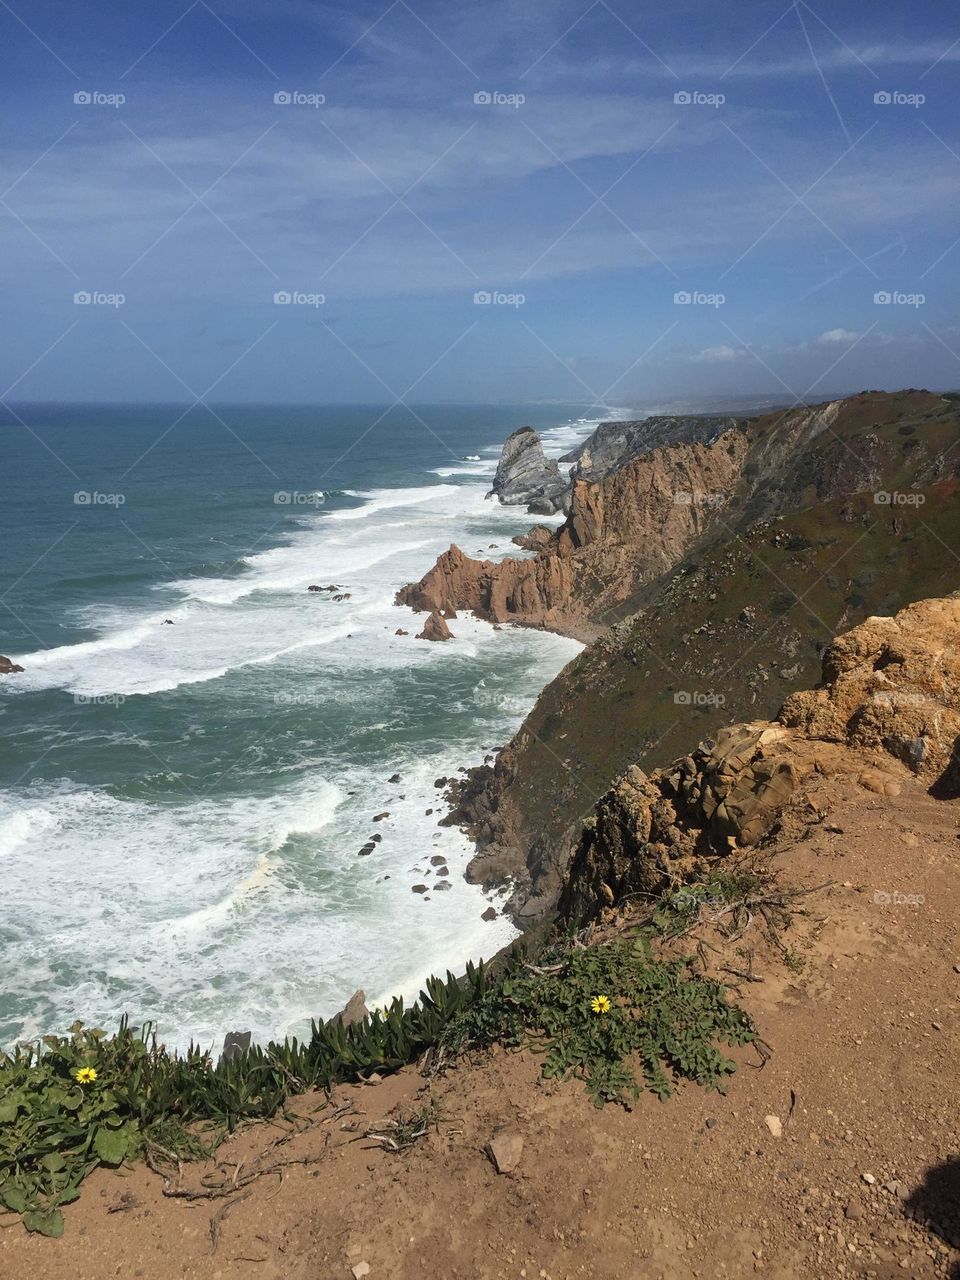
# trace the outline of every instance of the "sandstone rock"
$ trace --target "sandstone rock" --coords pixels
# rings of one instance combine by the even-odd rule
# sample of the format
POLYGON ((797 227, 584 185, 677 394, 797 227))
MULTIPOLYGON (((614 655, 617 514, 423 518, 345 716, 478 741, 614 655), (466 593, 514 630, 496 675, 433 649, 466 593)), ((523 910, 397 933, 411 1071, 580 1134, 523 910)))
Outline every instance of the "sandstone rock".
POLYGON ((891 618, 873 617, 836 639, 823 655, 823 684, 819 689, 792 694, 781 710, 779 720, 811 737, 884 751, 901 762, 943 798, 960 795, 960 598, 918 601, 891 618))
POLYGON ((764 1117, 764 1122, 771 1135, 776 1139, 782 1138, 783 1133, 783 1124, 778 1116, 771 1114, 764 1117))
POLYGON ((498 1174, 507 1174, 516 1168, 521 1158, 524 1144, 522 1136, 514 1132, 502 1129, 496 1133, 487 1146, 487 1152, 498 1174))
POLYGON ((0 674, 11 674, 25 671, 23 667, 15 663, 6 656, 0 655, 0 674))
POLYGON ((364 1017, 368 1016, 369 1012, 365 1004, 365 994, 362 989, 358 989, 349 1000, 343 1009, 326 1022, 328 1026, 339 1025, 346 1027, 362 1021, 364 1017))
POLYGON ((417 634, 416 638, 431 641, 446 641, 454 638, 442 614, 436 608, 430 614, 424 626, 423 631, 417 634))

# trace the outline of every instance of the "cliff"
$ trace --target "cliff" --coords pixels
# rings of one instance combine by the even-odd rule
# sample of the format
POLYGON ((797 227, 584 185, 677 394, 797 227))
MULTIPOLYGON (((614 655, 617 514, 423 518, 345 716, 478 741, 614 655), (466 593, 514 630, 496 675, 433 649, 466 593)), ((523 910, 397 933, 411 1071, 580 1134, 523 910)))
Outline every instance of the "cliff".
POLYGON ((918 601, 891 618, 874 617, 836 639, 824 654, 820 687, 791 694, 775 719, 727 727, 672 765, 647 774, 632 765, 599 800, 585 824, 558 902, 561 918, 582 922, 634 894, 657 895, 670 885, 691 878, 711 862, 759 844, 784 822, 787 808, 807 809, 798 819, 801 827, 811 811, 806 786, 813 778, 842 779, 872 795, 899 796, 905 771, 940 799, 960 798, 960 597, 918 601))
POLYGON ((453 820, 466 826, 480 846, 469 875, 482 882, 513 881, 512 910, 525 921, 552 910, 585 814, 616 776, 635 763, 643 767, 686 751, 689 743, 732 723, 773 716, 793 691, 816 683, 825 646, 872 614, 894 614, 918 598, 941 595, 960 587, 960 563, 949 549, 960 545, 960 416, 957 397, 914 391, 867 394, 751 419, 708 444, 665 446, 595 483, 578 482, 566 522, 555 532, 535 531, 533 559, 476 563, 455 549, 398 599, 419 608, 474 607, 485 617, 562 629, 594 642, 545 689, 534 709, 492 766, 472 771, 454 797, 453 820))

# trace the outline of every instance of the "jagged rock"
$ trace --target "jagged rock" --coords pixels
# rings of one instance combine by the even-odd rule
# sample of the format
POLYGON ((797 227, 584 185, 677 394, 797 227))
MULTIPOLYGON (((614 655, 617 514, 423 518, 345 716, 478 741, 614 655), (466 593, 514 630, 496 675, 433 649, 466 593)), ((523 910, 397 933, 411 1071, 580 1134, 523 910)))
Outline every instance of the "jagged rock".
POLYGON ((376 848, 376 843, 371 840, 366 843, 358 852, 358 856, 363 857, 368 856, 374 852, 376 848))
POLYGON ((503 446, 494 481, 489 496, 496 496, 504 505, 540 504, 539 509, 549 514, 559 509, 568 486, 555 460, 546 458, 538 433, 532 427, 523 427, 508 437, 503 446))
POLYGON ((600 422, 587 440, 561 458, 561 463, 571 464, 571 478, 596 482, 623 466, 630 459, 669 445, 695 443, 711 444, 728 430, 738 425, 738 419, 730 417, 681 415, 653 417, 638 421, 600 422))
POLYGON ((498 1174, 507 1174, 517 1167, 521 1158, 524 1142, 521 1135, 501 1128, 487 1145, 487 1152, 498 1174))
POLYGON ((6 656, 0 655, 0 674, 10 674, 23 672, 24 668, 14 662, 6 656))
POLYGON ((405 636, 409 635, 409 632, 402 628, 397 628, 394 634, 397 636, 405 636))
POLYGON ((379 822, 391 816, 390 815, 389 811, 383 811, 373 816, 372 821, 375 822, 379 822))
POLYGON ((810 736, 865 748, 878 748, 895 757, 944 796, 960 794, 960 598, 921 600, 892 617, 873 617, 836 639, 823 655, 823 687, 795 693, 785 703, 778 719, 810 736))
POLYGON ((387 781, 392 784, 395 784, 401 781, 401 775, 399 772, 395 772, 387 781))
POLYGON ((228 1032, 224 1039, 221 1055, 221 1062, 228 1062, 240 1056, 250 1048, 252 1034, 249 1030, 242 1032, 228 1032))
POLYGON ((789 696, 776 721, 757 721, 729 727, 668 768, 647 775, 634 766, 626 771, 597 803, 584 828, 559 900, 561 918, 584 921, 633 892, 657 894, 678 877, 678 862, 723 856, 737 848, 755 845, 772 831, 813 772, 847 776, 878 796, 899 795, 904 766, 912 771, 940 797, 960 796, 960 597, 914 603, 893 618, 872 618, 836 639, 823 656, 823 686, 789 696))
POLYGON ((437 891, 449 890, 452 886, 449 880, 442 880, 438 879, 434 885, 434 890, 437 891))
POLYGON ((369 1012, 365 1004, 365 994, 362 989, 358 989, 349 1000, 343 1009, 326 1022, 328 1026, 339 1025, 346 1027, 362 1021, 364 1017, 368 1016, 369 1012))
POLYGON ((416 638, 429 641, 446 641, 452 639, 453 635, 440 612, 435 609, 430 614, 424 626, 423 631, 417 634, 416 638))
POLYGON ((318 585, 312 584, 307 587, 308 592, 315 593, 322 592, 320 591, 325 590, 318 585))

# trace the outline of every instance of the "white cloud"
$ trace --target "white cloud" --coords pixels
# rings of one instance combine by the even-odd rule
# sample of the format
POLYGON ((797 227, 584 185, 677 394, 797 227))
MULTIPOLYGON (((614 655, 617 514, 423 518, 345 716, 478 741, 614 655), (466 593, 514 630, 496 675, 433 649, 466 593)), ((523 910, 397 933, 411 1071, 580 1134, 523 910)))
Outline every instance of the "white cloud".
POLYGON ((817 337, 815 341, 820 344, 835 344, 846 343, 855 341, 861 336, 858 332, 852 331, 842 328, 835 328, 824 332, 817 337))
POLYGON ((717 346, 705 348, 690 358, 695 363, 723 363, 735 360, 746 354, 743 348, 735 348, 727 344, 722 344, 717 346))

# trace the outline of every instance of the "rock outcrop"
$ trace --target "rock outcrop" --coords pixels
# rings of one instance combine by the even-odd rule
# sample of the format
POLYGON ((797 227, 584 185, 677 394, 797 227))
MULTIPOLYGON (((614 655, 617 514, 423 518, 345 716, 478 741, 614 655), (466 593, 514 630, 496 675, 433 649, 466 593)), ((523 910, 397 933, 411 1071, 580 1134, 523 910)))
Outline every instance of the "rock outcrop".
POLYGON ((633 594, 645 583, 670 569, 719 519, 736 494, 748 442, 740 430, 730 430, 713 443, 668 446, 634 460, 596 485, 584 480, 574 483, 567 520, 554 533, 534 533, 526 545, 538 548, 531 559, 508 558, 498 562, 473 560, 453 545, 420 582, 401 589, 396 600, 417 610, 469 609, 490 622, 512 621, 582 636, 596 634, 596 621, 633 594))
POLYGON ((23 667, 15 663, 8 657, 0 655, 0 675, 17 673, 25 671, 23 667))
POLYGON ((417 633, 416 638, 429 641, 440 642, 449 640, 453 638, 453 634, 450 630, 445 619, 437 608, 433 608, 421 632, 417 633))
POLYGON ((960 597, 919 601, 892 618, 872 618, 835 640, 823 657, 823 684, 815 690, 799 692, 788 698, 776 721, 760 721, 727 728, 670 767, 647 774, 635 766, 627 770, 598 802, 586 823, 559 899, 561 918, 583 921, 632 894, 657 894, 704 861, 758 844, 776 828, 788 807, 802 798, 804 783, 815 774, 846 777, 878 795, 898 795, 908 771, 941 798, 960 796, 960 597))
POLYGON ((639 420, 601 422, 583 443, 560 459, 561 464, 570 464, 571 481, 587 480, 595 483, 622 467, 630 459, 671 444, 694 443, 711 444, 727 431, 738 426, 743 421, 732 417, 686 415, 682 416, 657 416, 639 420))
POLYGON ((527 505, 531 511, 547 514, 560 510, 569 486, 568 478, 561 474, 557 461, 546 457, 539 435, 532 427, 523 427, 509 436, 503 446, 490 496, 496 496, 504 505, 527 505))

